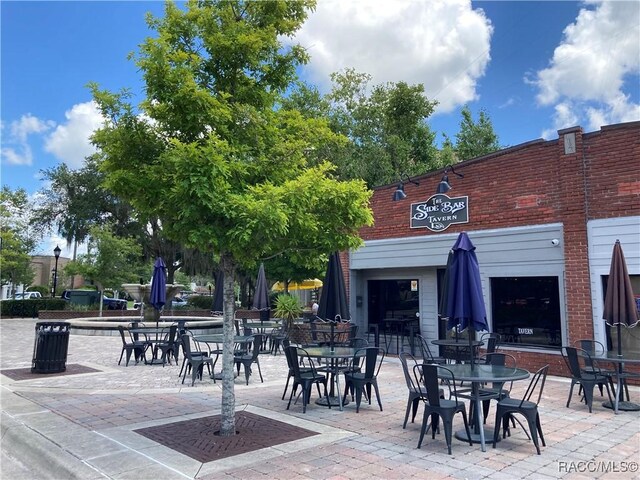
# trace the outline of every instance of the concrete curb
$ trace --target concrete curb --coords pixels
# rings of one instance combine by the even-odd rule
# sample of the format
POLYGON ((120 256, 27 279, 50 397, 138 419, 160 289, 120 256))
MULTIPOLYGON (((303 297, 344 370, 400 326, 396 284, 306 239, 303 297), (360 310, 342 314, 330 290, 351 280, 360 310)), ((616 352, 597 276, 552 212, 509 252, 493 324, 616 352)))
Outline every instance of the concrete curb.
POLYGON ((88 465, 44 436, 23 423, 7 415, 2 415, 1 429, 2 439, 0 448, 7 456, 11 457, 27 468, 34 478, 58 480, 65 479, 84 479, 88 480, 109 478, 88 465))

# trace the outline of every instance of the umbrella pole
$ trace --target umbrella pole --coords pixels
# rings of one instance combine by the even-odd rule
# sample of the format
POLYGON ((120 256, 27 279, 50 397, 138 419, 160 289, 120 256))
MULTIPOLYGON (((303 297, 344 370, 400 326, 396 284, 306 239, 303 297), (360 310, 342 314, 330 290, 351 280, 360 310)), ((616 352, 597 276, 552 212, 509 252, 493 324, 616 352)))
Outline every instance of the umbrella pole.
POLYGON ((622 356, 622 351, 621 332, 621 325, 619 321, 617 324, 617 354, 619 357, 622 356))
POLYGON ((471 362, 471 369, 473 372, 474 368, 474 355, 473 342, 473 338, 475 335, 475 331, 471 325, 470 323, 469 328, 469 333, 468 331, 469 341, 470 352, 471 362))

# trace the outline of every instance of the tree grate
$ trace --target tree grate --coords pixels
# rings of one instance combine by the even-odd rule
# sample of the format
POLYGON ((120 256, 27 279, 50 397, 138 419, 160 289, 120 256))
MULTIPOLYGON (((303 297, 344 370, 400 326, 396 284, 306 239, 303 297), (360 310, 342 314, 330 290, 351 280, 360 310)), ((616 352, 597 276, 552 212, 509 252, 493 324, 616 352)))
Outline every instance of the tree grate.
POLYGON ((61 372, 47 373, 31 373, 31 367, 12 369, 4 369, 0 370, 0 373, 16 381, 31 380, 38 378, 46 378, 58 376, 78 374, 100 372, 99 370, 78 364, 68 364, 65 371, 61 372))
POLYGON ((312 436, 318 433, 248 412, 236 412, 236 428, 237 434, 231 437, 220 437, 217 433, 220 429, 220 415, 205 417, 135 430, 135 432, 144 436, 164 446, 172 449, 203 463, 213 461, 312 436))

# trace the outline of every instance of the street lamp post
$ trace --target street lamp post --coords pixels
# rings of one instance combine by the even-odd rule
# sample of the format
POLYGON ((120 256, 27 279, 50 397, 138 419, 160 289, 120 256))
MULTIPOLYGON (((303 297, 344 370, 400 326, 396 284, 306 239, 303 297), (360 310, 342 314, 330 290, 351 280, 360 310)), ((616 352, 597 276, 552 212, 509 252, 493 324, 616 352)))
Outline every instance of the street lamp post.
POLYGON ((52 297, 55 297, 56 288, 57 284, 58 262, 61 251, 61 250, 58 245, 54 250, 55 261, 54 276, 53 286, 52 297))

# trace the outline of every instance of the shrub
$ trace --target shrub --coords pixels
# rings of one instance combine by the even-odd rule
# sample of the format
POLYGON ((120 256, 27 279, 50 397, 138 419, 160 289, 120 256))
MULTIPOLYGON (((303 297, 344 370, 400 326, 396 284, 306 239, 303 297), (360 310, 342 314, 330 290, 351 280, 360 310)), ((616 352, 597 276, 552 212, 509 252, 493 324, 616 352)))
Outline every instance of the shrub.
POLYGON ((187 303, 191 306, 197 308, 195 309, 211 310, 212 305, 213 301, 213 297, 205 295, 196 295, 187 297, 187 303))
POLYGON ((299 303, 297 298, 287 294, 280 294, 276 299, 275 309, 273 313, 275 317, 282 318, 285 324, 287 329, 290 329, 293 324, 294 320, 302 315, 303 310, 299 303))
POLYGON ((40 285, 36 286, 30 286, 27 291, 36 291, 40 292, 43 297, 49 297, 51 294, 51 289, 48 287, 43 285, 40 285))
POLYGON ((39 299, 11 300, 4 300, 0 302, 0 317, 4 318, 9 317, 30 317, 34 318, 38 317, 38 312, 48 310, 64 310, 67 302, 59 298, 41 298, 39 299))

